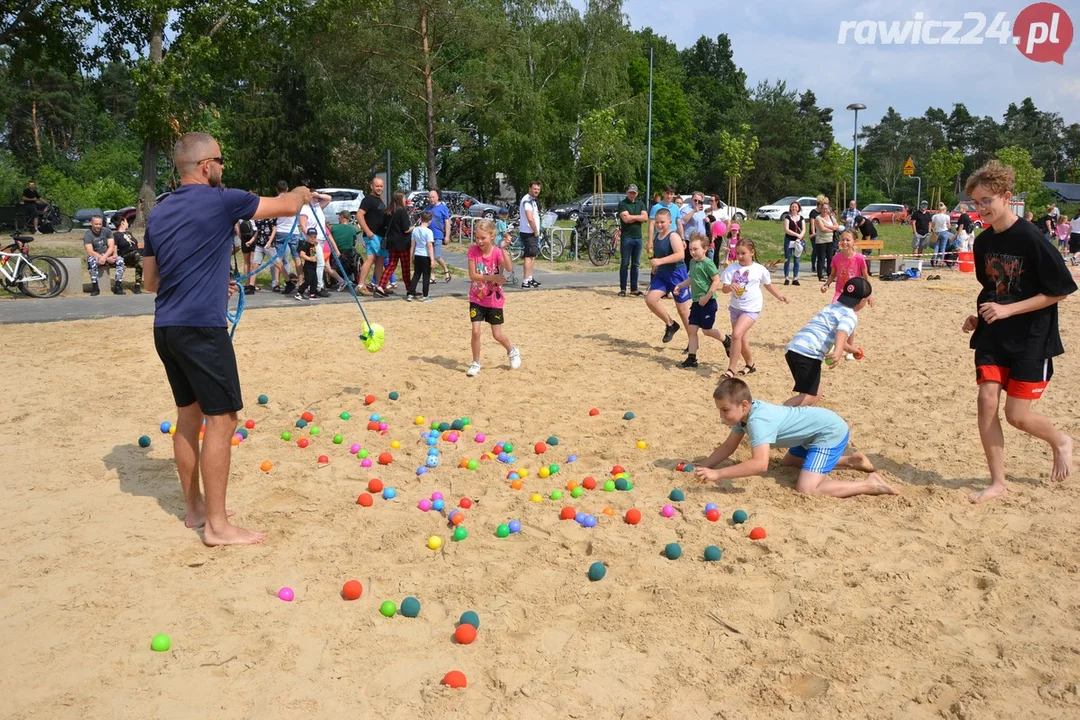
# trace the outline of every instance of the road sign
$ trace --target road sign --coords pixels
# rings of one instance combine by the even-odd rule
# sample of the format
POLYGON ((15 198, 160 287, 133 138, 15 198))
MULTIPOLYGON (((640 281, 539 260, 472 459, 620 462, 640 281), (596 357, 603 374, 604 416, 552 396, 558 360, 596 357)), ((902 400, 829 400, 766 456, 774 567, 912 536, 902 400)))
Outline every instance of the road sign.
POLYGON ((915 174, 915 166, 911 157, 908 157, 903 167, 903 174, 906 176, 911 176, 915 174))

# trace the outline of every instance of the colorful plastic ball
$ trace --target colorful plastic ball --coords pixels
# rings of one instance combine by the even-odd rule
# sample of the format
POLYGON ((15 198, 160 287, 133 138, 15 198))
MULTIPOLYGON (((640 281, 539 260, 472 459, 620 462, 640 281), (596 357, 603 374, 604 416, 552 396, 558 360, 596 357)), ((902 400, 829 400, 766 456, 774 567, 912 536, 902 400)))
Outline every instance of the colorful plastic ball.
POLYGON ((684 467, 684 471, 688 473, 692 473, 695 468, 692 464, 688 464, 684 467))
POLYGON ((432 508, 432 504, 430 500, 426 498, 422 498, 422 499, 418 501, 417 508, 423 512, 429 512, 432 508))
POLYGON ((348 420, 351 418, 351 414, 347 411, 343 411, 340 415, 340 419, 344 420, 348 420))
POLYGON ((611 475, 615 476, 625 472, 625 469, 620 465, 614 465, 611 471, 611 475))
POLYGON ((357 452, 359 459, 365 459, 369 457, 369 452, 366 448, 362 448, 357 452))
POLYGON ((345 582, 342 589, 342 596, 345 600, 352 601, 359 599, 362 595, 363 589, 362 584, 358 581, 356 579, 345 582))
POLYGON ((676 467, 676 471, 681 472, 683 472, 685 467, 685 463, 683 462, 679 462, 676 467))
POLYGON ((168 433, 171 435, 175 435, 176 431, 176 427, 175 425, 170 427, 168 433))
POLYGON ((392 463, 393 459, 392 454, 388 452, 384 452, 379 455, 378 459, 379 465, 388 465, 392 463))
POLYGON ((245 428, 239 428, 236 434, 240 436, 242 440, 246 440, 249 436, 249 431, 245 428))
POLYGON ((707 511, 706 512, 706 517, 709 521, 713 522, 717 522, 720 518, 720 513, 718 509, 712 509, 707 511))
POLYGON ((507 476, 508 481, 509 480, 519 480, 520 478, 519 474, 518 473, 514 471, 510 471, 507 476))
POLYGON ((565 486, 566 490, 572 492, 575 488, 579 487, 578 481, 572 480, 567 481, 565 486))
POLYGON ((578 457, 575 455, 570 455, 567 459, 567 463, 572 463, 577 461, 578 457))
POLYGON ((452 512, 449 519, 452 525, 456 527, 460 525, 464 522, 465 518, 464 512, 460 511, 455 511, 453 514, 452 512))
POLYGON ((467 497, 463 497, 459 502, 459 507, 465 509, 469 509, 472 507, 473 503, 471 499, 467 497))
POLYGON ((592 528, 596 526, 599 520, 593 515, 587 515, 582 525, 587 528, 592 528))
POLYGON ((169 650, 171 646, 171 640, 167 634, 159 634, 152 637, 151 648, 153 652, 165 652, 169 650))
POLYGON ((452 539, 456 542, 459 542, 467 538, 468 534, 467 529, 463 526, 459 526, 454 528, 452 539))
POLYGON ((614 509, 610 507, 605 507, 603 511, 602 511, 604 515, 610 517, 614 517, 615 513, 614 509))
POLYGON ((530 501, 536 503, 541 503, 543 500, 543 496, 538 493, 533 493, 530 497, 530 501))
POLYGON ((366 395, 365 400, 365 405, 369 406, 375 403, 376 399, 374 395, 366 395))
POLYGON ((320 455, 317 460, 318 465, 319 464, 329 464, 329 460, 328 456, 324 455, 320 455))
POLYGON ((609 492, 614 492, 616 488, 616 482, 613 480, 606 480, 604 486, 604 491, 609 492))
MULTIPOLYGON (((231 445, 235 447, 239 445, 242 439, 240 435, 236 434, 231 439, 231 445)), ((144 447, 148 447, 148 444, 143 446, 144 447)), ((141 437, 140 439, 140 445, 141 443, 141 437)), ((146 435, 142 437, 147 437, 146 435)), ((149 438, 146 439, 149 440, 149 438)))
POLYGON ((414 424, 418 426, 424 425, 426 421, 424 417, 422 416, 416 416, 414 419, 414 424))
POLYGON ((511 483, 511 488, 515 490, 521 490, 523 487, 523 481, 519 479, 514 479, 511 483))
POLYGON ((593 477, 589 476, 584 478, 582 482, 582 486, 587 490, 594 490, 597 486, 597 481, 593 477))
POLYGON ((545 466, 540 468, 538 472, 539 478, 545 479, 550 476, 550 472, 549 468, 545 466))
POLYGON ((555 464, 550 464, 548 468, 550 474, 553 475, 557 474, 561 469, 559 465, 555 464))
POLYGON ((675 560, 682 556, 682 547, 677 543, 670 543, 666 545, 664 553, 667 558, 671 560, 675 560))
POLYGON ((587 514, 581 511, 575 513, 574 519, 576 523, 580 525, 584 525, 587 514))
POLYGON ((449 687, 453 689, 462 689, 467 687, 467 682, 466 677, 462 672, 455 670, 447 673, 441 681, 441 684, 449 687))
POLYGON ((306 448, 310 445, 309 439, 305 437, 301 437, 298 441, 298 446, 301 448, 306 448))
POLYGON ((681 489, 675 488, 677 489, 673 489, 669 495, 669 500, 676 502, 681 502, 685 500, 685 493, 681 489))
POLYGON ((430 447, 432 447, 436 445, 438 441, 438 439, 433 437, 428 437, 426 441, 426 444, 430 447))
POLYGON ((722 556, 722 551, 717 546, 711 545, 705 548, 704 553, 704 558, 706 561, 713 562, 720 561, 722 556))
POLYGON ((432 509, 437 512, 442 512, 445 507, 445 500, 441 497, 432 500, 432 509))
POLYGON ((475 641, 477 634, 477 628, 469 624, 461 624, 455 629, 454 636, 455 640, 458 644, 467 645, 475 641))
POLYGON ((631 508, 625 515, 625 521, 629 524, 633 525, 637 525, 641 521, 642 517, 641 511, 635 508, 631 508))
POLYGON ((349 452, 354 455, 357 455, 360 451, 362 447, 358 444, 353 443, 350 447, 349 452))
POLYGON ((537 454, 542 454, 546 452, 547 448, 546 444, 542 442, 537 442, 534 446, 534 452, 537 454))
POLYGON ((430 429, 434 431, 438 431, 440 425, 439 421, 432 421, 431 426, 430 424, 430 429))
POLYGON ((467 469, 472 470, 476 470, 479 465, 478 461, 474 460, 468 460, 466 465, 467 469))
POLYGON ((480 620, 476 612, 470 610, 464 612, 460 617, 458 623, 459 625, 463 624, 467 624, 472 626, 478 630, 480 626, 480 620))
POLYGON ((444 500, 445 498, 444 494, 440 491, 434 491, 431 496, 432 501, 440 500, 444 500))
POLYGON ((380 422, 378 428, 380 431, 384 431, 384 432, 388 430, 388 424, 384 421, 380 422))
POLYGON ((718 509, 718 506, 714 503, 708 503, 705 507, 705 511, 706 513, 712 510, 714 510, 718 509))
POLYGON ((147 435, 143 435, 138 438, 138 445, 143 448, 148 448, 151 444, 151 438, 147 435))
POLYGON ((766 538, 766 532, 763 528, 759 527, 755 527, 750 531, 749 538, 752 540, 760 540, 766 538))
POLYGON ((400 608, 401 614, 406 617, 413 618, 417 617, 419 615, 421 607, 419 600, 414 597, 410 596, 403 599, 400 608))
POLYGON ((439 455, 428 455, 425 462, 426 466, 430 468, 435 468, 439 466, 440 460, 439 455))
POLYGON ((521 468, 517 471, 521 479, 527 478, 529 474, 528 470, 524 468, 521 468))
POLYGON ((571 497, 575 499, 580 498, 584 493, 584 488, 579 486, 574 488, 570 491, 571 493, 571 497))
POLYGON ((511 534, 515 534, 520 532, 522 528, 520 521, 516 520, 511 520, 508 524, 508 528, 511 534))
POLYGON ((486 440, 486 435, 483 433, 477 433, 474 439, 476 443, 484 443, 486 440))
POLYGON ((302 418, 301 418, 296 421, 295 425, 296 427, 301 429, 306 427, 308 423, 307 422, 307 421, 302 418))
POLYGON ((172 426, 169 421, 163 421, 160 425, 160 432, 164 434, 168 434, 172 426))
POLYGON ((363 493, 358 496, 357 504, 363 507, 371 507, 373 504, 373 496, 367 493, 363 493))
POLYGON ((599 409, 597 408, 593 408, 589 410, 589 415, 594 417, 599 415, 600 413, 599 409))
POLYGON ((383 489, 382 495, 383 499, 389 500, 394 498, 396 495, 396 489, 389 487, 383 489))
POLYGON ((366 427, 368 431, 379 431, 379 423, 375 421, 369 421, 366 427))
POLYGON ((251 419, 249 419, 245 422, 244 427, 249 430, 254 429, 256 425, 255 421, 251 419))
POLYGON ((675 510, 673 506, 669 505, 665 505, 661 511, 662 516, 666 518, 672 518, 675 514, 675 510))
POLYGON ((369 480, 368 487, 368 491, 372 493, 379 493, 383 490, 384 486, 383 482, 379 479, 374 478, 369 480))
POLYGON ((416 473, 418 477, 423 475, 427 473, 429 469, 425 466, 421 466, 417 468, 416 473))
POLYGON ((514 446, 512 443, 503 443, 503 450, 508 454, 513 452, 514 446))
POLYGON ((263 472, 269 472, 273 466, 271 462, 267 460, 261 463, 260 468, 263 472))
POLYGON ((569 506, 566 506, 561 509, 560 514, 560 520, 571 520, 576 518, 576 512, 574 508, 569 506))
POLYGON ((548 446, 556 446, 560 443, 557 437, 553 435, 548 438, 546 442, 548 446))
POLYGON ((634 419, 635 416, 633 412, 629 411, 628 411, 624 413, 623 418, 625 420, 630 420, 634 419))
POLYGON ((508 461, 509 456, 504 452, 499 452, 497 456, 497 460, 504 463, 508 461))
POLYGON ((628 480, 624 478, 620 478, 615 481, 615 486, 616 490, 622 491, 626 491, 630 489, 630 484, 628 480))
POLYGON ((390 400, 396 401, 399 397, 399 393, 395 391, 391 391, 388 396, 390 400))
POLYGON ((385 617, 390 618, 397 614, 397 605, 392 601, 386 600, 380 606, 380 613, 385 617))
POLYGON ((314 419, 313 415, 310 411, 306 411, 302 413, 301 418, 306 422, 311 423, 314 419))
POLYGON ((260 394, 257 399, 257 403, 261 405, 266 405, 269 401, 268 396, 264 394, 260 394))
POLYGON ((368 458, 364 458, 366 459, 361 460, 361 467, 364 468, 368 468, 372 467, 372 461, 368 458))
POLYGON ((500 524, 496 530, 496 536, 500 538, 506 538, 510 533, 509 526, 506 524, 500 524))
POLYGON ((643 440, 638 440, 636 444, 636 447, 641 450, 643 450, 647 449, 647 443, 643 440))
POLYGON ((461 419, 456 419, 451 422, 450 429, 456 431, 460 431, 464 429, 464 425, 461 419))
POLYGON ((461 420, 464 429, 471 425, 471 419, 467 417, 462 417, 461 420))
POLYGON ((281 600, 287 602, 291 602, 294 600, 295 594, 291 588, 287 587, 283 587, 277 592, 277 597, 281 600))
POLYGON ((594 582, 603 579, 606 574, 606 568, 604 564, 600 562, 595 562, 590 565, 588 572, 588 578, 594 582))
POLYGON ((438 550, 443 546, 443 541, 441 537, 437 536, 430 536, 427 541, 427 546, 432 550, 438 550))
POLYGON ((391 448, 394 449, 400 449, 401 445, 400 441, 394 440, 392 441, 391 442, 391 448))
POLYGON ((432 455, 437 456, 441 455, 441 451, 436 447, 429 447, 427 451, 427 455, 432 455))
POLYGON ((451 428, 451 424, 447 422, 440 422, 438 425, 438 430, 441 432, 448 432, 451 428))
POLYGON ((550 494, 551 499, 556 501, 562 499, 564 493, 560 490, 553 490, 550 494))
POLYGON ((732 522, 735 524, 741 524, 745 523, 748 519, 748 514, 744 510, 738 509, 733 512, 732 517, 732 522))

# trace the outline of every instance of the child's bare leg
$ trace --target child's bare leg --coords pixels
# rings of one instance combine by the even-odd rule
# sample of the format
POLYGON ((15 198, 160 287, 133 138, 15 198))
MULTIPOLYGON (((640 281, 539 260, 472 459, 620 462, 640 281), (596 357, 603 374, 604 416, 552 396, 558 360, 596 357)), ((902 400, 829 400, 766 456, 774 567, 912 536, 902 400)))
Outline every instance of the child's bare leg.
POLYGON ((699 327, 693 324, 687 326, 688 336, 688 353, 694 355, 697 353, 699 346, 699 336, 698 338, 699 327))
POLYGON ((742 315, 734 322, 731 336, 732 340, 732 345, 731 356, 729 360, 729 370, 734 371, 739 358, 742 357, 748 366, 752 364, 752 355, 749 348, 748 337, 749 330, 754 323, 754 319, 746 315, 742 315))
POLYGON ((661 300, 663 293, 659 290, 650 290, 646 296, 646 304, 649 309, 669 327, 672 323, 671 316, 661 304, 661 300))
POLYGON ((830 475, 801 470, 796 485, 796 491, 805 494, 816 494, 839 498, 845 498, 860 495, 894 495, 899 494, 888 485, 884 481, 876 472, 870 473, 866 480, 853 482, 834 479, 830 475))
POLYGON ((726 334, 714 328, 707 330, 702 330, 701 332, 706 335, 722 342, 727 337, 726 334))
POLYGON ((863 453, 855 451, 850 454, 842 456, 838 462, 837 467, 857 470, 866 473, 872 473, 875 469, 872 463, 867 456, 863 453))
POLYGON ((513 347, 503 331, 502 325, 492 325, 491 330, 493 338, 503 346, 505 350, 509 353, 512 348, 513 347))
POLYGON ((1053 453, 1052 480, 1058 482, 1065 480, 1071 472, 1073 443, 1071 438, 1057 429, 1045 416, 1032 411, 1031 400, 1007 397, 1005 404, 1005 416, 1008 423, 1020 430, 1049 444, 1053 453))
POLYGON ((994 499, 1005 494, 1007 490, 1004 466, 1004 439, 998 411, 999 401, 1002 384, 995 382, 985 382, 979 385, 978 402, 978 426, 980 438, 987 461, 991 480, 990 486, 984 490, 970 494, 968 500, 975 503, 994 499))
POLYGON ((811 406, 817 403, 820 399, 821 395, 811 395, 807 393, 798 393, 784 402, 784 406, 795 407, 811 406))
POLYGON ((688 327, 690 323, 689 324, 690 301, 680 303, 676 303, 677 310, 683 322, 683 327, 688 327))
POLYGON ((480 356, 482 337, 481 338, 482 322, 471 322, 471 342, 472 358, 473 362, 480 362, 480 356))

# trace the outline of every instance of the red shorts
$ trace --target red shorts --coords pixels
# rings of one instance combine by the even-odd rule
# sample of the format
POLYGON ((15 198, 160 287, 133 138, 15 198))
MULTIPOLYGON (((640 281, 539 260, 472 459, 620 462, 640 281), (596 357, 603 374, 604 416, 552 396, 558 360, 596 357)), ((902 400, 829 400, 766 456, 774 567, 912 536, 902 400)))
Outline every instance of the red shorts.
POLYGON ((996 382, 1002 385, 1008 396, 1025 400, 1037 400, 1042 396, 1053 374, 1053 362, 1051 358, 1037 359, 1011 358, 1007 356, 978 349, 975 354, 976 376, 977 384, 988 382, 996 382))

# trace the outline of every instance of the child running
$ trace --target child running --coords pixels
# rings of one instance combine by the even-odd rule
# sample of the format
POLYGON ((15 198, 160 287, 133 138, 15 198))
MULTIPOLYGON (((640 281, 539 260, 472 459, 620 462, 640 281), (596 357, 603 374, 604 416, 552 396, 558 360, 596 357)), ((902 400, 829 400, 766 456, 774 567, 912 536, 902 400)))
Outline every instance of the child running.
POLYGON ((871 461, 860 451, 844 455, 850 439, 849 428, 843 419, 832 411, 822 408, 796 408, 776 405, 753 399, 749 386, 738 378, 724 378, 713 393, 714 401, 724 423, 731 427, 731 434, 707 459, 698 464, 694 474, 701 483, 714 482, 761 475, 768 470, 770 449, 772 445, 789 449, 782 462, 786 466, 800 468, 795 489, 801 493, 843 498, 859 495, 898 495, 875 471, 871 461), (746 436, 749 440, 752 457, 742 462, 716 470, 718 465, 731 456, 746 436), (860 471, 869 474, 866 480, 855 482, 837 480, 829 474, 837 467, 860 471))
MULTIPOLYGON (((832 302, 837 302, 843 289, 852 277, 861 277, 870 283, 870 277, 866 259, 863 255, 856 253, 856 242, 854 232, 850 230, 843 230, 840 236, 840 256, 834 256, 828 280, 822 285, 821 293, 827 293, 831 284, 835 281, 836 285, 832 302)), ((874 303, 873 298, 869 296, 868 301, 869 306, 873 307, 874 303)), ((847 360, 854 359, 850 355, 847 360)))
POLYGON ((420 214, 419 223, 413 230, 411 234, 411 254, 413 258, 413 267, 414 271, 405 298, 407 302, 417 299, 423 302, 432 302, 433 298, 429 298, 429 290, 432 266, 432 258, 434 254, 434 237, 430 227, 433 217, 431 211, 425 211, 420 214), (423 296, 416 294, 418 282, 422 279, 423 283, 423 296))
POLYGON ((820 398, 820 386, 821 364, 832 347, 832 368, 836 368, 844 358, 853 359, 862 351, 850 342, 857 323, 857 312, 867 306, 872 289, 870 283, 864 278, 858 277, 849 279, 836 301, 823 309, 798 331, 787 346, 785 357, 795 382, 793 390, 796 394, 783 404, 793 407, 816 405, 820 398))
POLYGON ((509 255, 493 245, 496 233, 495 224, 489 220, 483 220, 476 223, 474 234, 475 244, 470 247, 467 254, 470 282, 470 308, 472 361, 466 373, 470 378, 478 375, 481 369, 480 357, 482 324, 486 322, 490 325, 493 338, 507 350, 510 369, 518 369, 522 363, 519 350, 511 344, 503 332, 505 296, 503 287, 507 279, 502 271, 510 272, 512 267, 509 255))
POLYGON ((729 228, 726 240, 727 253, 726 258, 726 264, 736 263, 737 258, 737 253, 736 248, 741 239, 741 226, 737 223, 732 223, 729 228))
POLYGON ((983 220, 990 225, 974 239, 975 275, 982 287, 977 299, 977 314, 967 317, 962 331, 971 332, 978 389, 978 429, 990 472, 990 486, 969 496, 970 502, 984 502, 1006 494, 1004 439, 998 411, 1002 391, 1006 392, 1005 417, 1010 425, 1049 444, 1053 455, 1051 481, 1063 481, 1071 473, 1073 442, 1044 416, 1032 411, 1032 402, 1042 397, 1054 372, 1053 358, 1065 353, 1059 333, 1058 304, 1078 288, 1056 247, 1045 242, 1039 228, 1018 218, 1009 206, 1015 184, 1015 170, 993 159, 969 177, 964 189, 976 205, 983 220))
POLYGON ((646 303, 649 309, 665 323, 665 331, 662 342, 668 344, 680 328, 679 323, 672 320, 666 309, 660 305, 661 299, 670 293, 675 301, 677 310, 685 325, 689 326, 691 291, 684 285, 681 290, 677 289, 688 277, 684 257, 684 245, 681 236, 671 229, 672 216, 670 209, 662 208, 654 214, 653 221, 655 233, 650 249, 654 255, 650 262, 654 273, 646 297, 646 303))
POLYGON ((689 278, 676 287, 676 294, 687 286, 691 288, 692 302, 689 314, 688 333, 689 337, 688 356, 680 365, 685 368, 698 367, 696 354, 699 346, 698 331, 722 341, 727 353, 732 339, 713 328, 718 307, 715 296, 721 284, 720 274, 712 260, 705 255, 709 239, 698 232, 690 236, 689 249, 691 256, 689 278))
MULTIPOLYGON (((729 365, 723 377, 734 377, 736 364, 741 356, 745 364, 738 374, 744 376, 756 372, 749 343, 749 332, 763 309, 762 285, 783 304, 789 300, 773 287, 770 272, 756 261, 756 245, 749 238, 739 240, 735 248, 736 262, 727 266, 721 276, 723 293, 732 295, 729 306, 729 314, 732 326, 730 342, 729 365)), ((733 231, 737 233, 738 225, 734 224, 733 231)))

